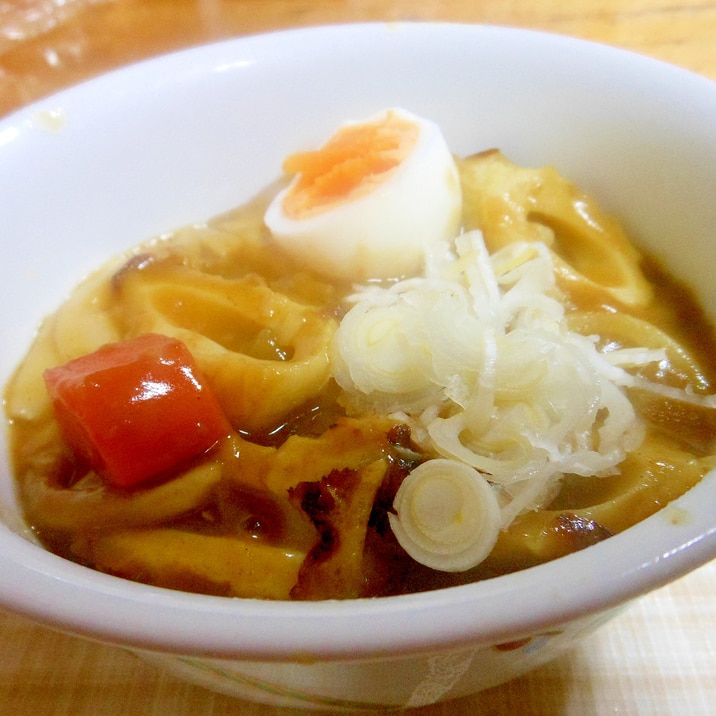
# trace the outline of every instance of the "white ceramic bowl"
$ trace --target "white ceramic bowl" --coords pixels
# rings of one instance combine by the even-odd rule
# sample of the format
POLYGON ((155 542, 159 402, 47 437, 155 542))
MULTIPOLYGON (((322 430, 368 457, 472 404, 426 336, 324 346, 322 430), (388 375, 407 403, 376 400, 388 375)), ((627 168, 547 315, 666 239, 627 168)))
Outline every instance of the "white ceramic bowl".
MULTIPOLYGON (((553 164, 621 218, 632 236, 692 285, 712 318, 716 318, 716 200, 716 84, 648 59, 580 41, 517 30, 472 26, 395 24, 321 28, 240 39, 176 54, 119 71, 39 102, 0 122, 0 199, 2 214, 0 281, 0 377, 4 381, 29 344, 36 324, 92 266, 151 235, 217 214, 245 200, 277 175, 284 154, 322 139, 339 122, 397 104, 439 122, 453 151, 464 154, 495 146, 523 165, 553 164)), ((523 572, 468 586, 397 598, 323 603, 277 603, 198 596, 144 586, 93 572, 45 552, 22 535, 4 444, 0 445, 0 498, 7 527, 0 525, 0 605, 62 630, 129 648, 181 676, 225 692, 272 703, 329 708, 419 705, 476 691, 509 679, 557 655, 630 600, 685 573, 716 556, 716 475, 711 475, 684 497, 634 528, 581 552, 523 572)))

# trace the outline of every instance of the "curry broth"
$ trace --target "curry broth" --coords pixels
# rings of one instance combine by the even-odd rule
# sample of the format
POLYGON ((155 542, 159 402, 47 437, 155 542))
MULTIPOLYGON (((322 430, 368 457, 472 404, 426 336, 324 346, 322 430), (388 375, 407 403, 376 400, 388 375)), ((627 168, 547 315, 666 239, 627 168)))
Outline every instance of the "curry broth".
MULTIPOLYGON (((369 411, 358 415, 346 410, 341 391, 331 377, 325 348, 346 308, 351 286, 319 278, 274 246, 261 220, 274 186, 255 201, 204 226, 189 227, 143 245, 90 277, 40 329, 37 340, 5 391, 13 465, 26 520, 45 547, 66 558, 115 575, 168 588, 211 594, 276 599, 313 599, 387 595, 445 587, 510 572, 582 549, 648 516, 698 482, 708 467, 716 432, 715 411, 632 392, 631 398, 647 424, 645 444, 626 459, 620 474, 602 478, 564 477, 561 490, 547 507, 520 515, 500 537, 492 555, 476 568, 460 573, 437 572, 412 561, 393 537, 387 519, 398 484, 424 457, 397 420, 369 411), (187 342, 234 425, 231 435, 181 468, 135 490, 111 489, 72 454, 63 441, 41 378, 42 370, 93 349, 147 331, 168 332, 187 342)), ((654 297, 644 306, 632 307, 573 281, 562 284, 570 314, 588 331, 593 322, 628 316, 661 330, 680 348, 679 358, 648 371, 651 381, 711 394, 716 376, 716 340, 712 329, 690 292, 649 257, 640 264, 654 297)), ((564 240, 581 228, 539 215, 529 217, 564 240)), ((629 332, 617 329, 601 338, 604 347, 622 347, 629 332)), ((465 224, 478 222, 488 235, 490 218, 469 206, 465 224)))

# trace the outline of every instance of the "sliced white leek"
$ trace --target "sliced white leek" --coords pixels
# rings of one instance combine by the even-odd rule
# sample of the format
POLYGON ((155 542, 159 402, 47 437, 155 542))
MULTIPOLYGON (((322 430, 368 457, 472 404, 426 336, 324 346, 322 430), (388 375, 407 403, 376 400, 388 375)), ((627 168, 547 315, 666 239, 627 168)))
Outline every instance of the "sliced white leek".
POLYGON ((423 352, 412 349, 407 339, 414 331, 415 313, 399 302, 391 305, 377 306, 362 304, 355 307, 344 317, 342 324, 342 335, 348 338, 339 347, 340 352, 334 359, 334 374, 340 384, 354 385, 366 393, 378 392, 407 394, 426 389, 432 384, 425 374, 423 352), (341 360, 346 355, 348 359, 341 360))
POLYGON ((433 569, 450 572, 465 571, 475 566, 485 559, 494 546, 502 525, 499 505, 494 491, 480 473, 467 465, 453 460, 438 458, 424 463, 411 472, 403 482, 396 495, 393 506, 396 513, 389 515, 392 530, 401 546, 416 561, 433 569))
POLYGON ((438 570, 461 571, 476 565, 489 553, 500 529, 506 529, 518 514, 547 504, 564 475, 603 476, 615 474, 626 455, 641 443, 645 432, 626 391, 634 387, 709 407, 716 405, 716 397, 653 383, 624 369, 634 364, 659 366, 664 357, 656 340, 636 339, 620 351, 601 353, 591 324, 585 332, 572 330, 556 283, 552 252, 539 243, 514 243, 490 256, 480 233, 473 230, 442 246, 437 242, 427 256, 425 275, 398 282, 388 287, 367 286, 350 299, 355 304, 342 321, 332 345, 334 375, 348 405, 364 400, 367 406, 390 413, 410 426, 412 439, 422 452, 435 458, 409 475, 397 495, 391 524, 399 542, 415 560, 438 570))

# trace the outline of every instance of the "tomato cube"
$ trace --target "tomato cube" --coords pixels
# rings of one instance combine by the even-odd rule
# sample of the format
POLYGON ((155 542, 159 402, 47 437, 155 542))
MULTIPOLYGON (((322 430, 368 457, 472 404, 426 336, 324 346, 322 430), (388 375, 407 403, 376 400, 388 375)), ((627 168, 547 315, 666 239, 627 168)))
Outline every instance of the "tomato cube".
POLYGON ((138 337, 103 346, 94 352, 45 371, 44 376, 58 422, 66 440, 77 456, 84 460, 110 484, 119 487, 132 487, 175 468, 206 450, 232 430, 216 397, 200 375, 192 355, 183 342, 159 334, 145 334, 138 337))

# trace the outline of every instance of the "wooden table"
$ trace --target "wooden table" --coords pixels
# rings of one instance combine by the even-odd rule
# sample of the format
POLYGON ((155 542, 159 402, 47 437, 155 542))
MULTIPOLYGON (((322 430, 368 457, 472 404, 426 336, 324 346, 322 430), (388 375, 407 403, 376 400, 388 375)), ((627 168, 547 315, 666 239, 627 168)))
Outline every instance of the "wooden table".
MULTIPOLYGON (((683 3, 660 0, 328 0, 94 0, 54 0, 62 9, 56 16, 40 16, 21 27, 17 22, 23 8, 53 5, 52 1, 19 0, 0 4, 0 116, 59 89, 127 63, 209 41, 280 28, 368 20, 440 20, 517 26, 556 32, 607 43, 671 62, 716 80, 716 0, 691 0, 683 3)), ((713 714, 716 708, 716 562, 648 596, 585 641, 582 646, 561 659, 511 683, 468 699, 416 710, 416 716, 502 714, 537 716, 541 714, 713 714)), ((17 616, 0 613, 0 714, 19 716, 203 715, 282 716, 304 713, 239 702, 183 683, 150 668, 123 651, 52 632, 17 616)))

